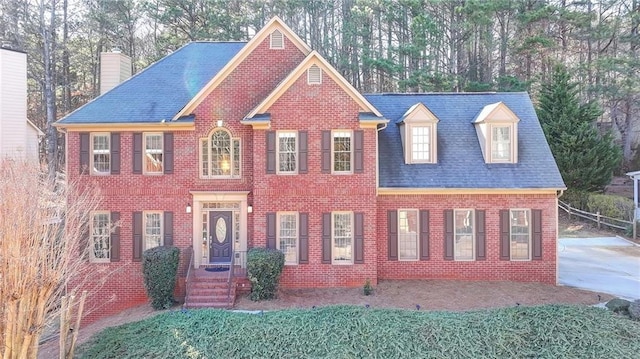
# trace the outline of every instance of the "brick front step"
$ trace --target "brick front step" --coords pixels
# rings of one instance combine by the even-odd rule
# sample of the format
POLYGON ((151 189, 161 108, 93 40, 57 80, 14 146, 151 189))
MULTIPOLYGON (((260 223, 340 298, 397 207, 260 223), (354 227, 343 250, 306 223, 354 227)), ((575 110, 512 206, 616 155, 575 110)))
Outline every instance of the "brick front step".
MULTIPOLYGON (((192 296, 226 296, 230 292, 229 291, 228 287, 205 288, 191 287, 189 290, 189 295, 192 296)), ((231 294, 233 294, 233 290, 232 289, 231 294)))
POLYGON ((229 309, 233 307, 233 303, 219 302, 209 302, 199 303, 185 302, 185 308, 191 309, 206 308, 225 309, 229 309))
POLYGON ((232 301, 234 297, 232 292, 228 299, 226 293, 223 295, 216 295, 212 296, 206 295, 190 295, 188 298, 188 303, 226 303, 232 301))

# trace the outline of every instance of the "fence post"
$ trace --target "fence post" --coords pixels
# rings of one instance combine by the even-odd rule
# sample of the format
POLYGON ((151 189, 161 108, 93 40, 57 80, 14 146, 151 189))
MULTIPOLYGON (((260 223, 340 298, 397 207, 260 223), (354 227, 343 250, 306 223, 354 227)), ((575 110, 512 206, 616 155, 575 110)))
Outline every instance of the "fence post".
POLYGON ((597 211, 596 214, 597 222, 597 226, 599 230, 601 227, 601 216, 599 211, 597 211))

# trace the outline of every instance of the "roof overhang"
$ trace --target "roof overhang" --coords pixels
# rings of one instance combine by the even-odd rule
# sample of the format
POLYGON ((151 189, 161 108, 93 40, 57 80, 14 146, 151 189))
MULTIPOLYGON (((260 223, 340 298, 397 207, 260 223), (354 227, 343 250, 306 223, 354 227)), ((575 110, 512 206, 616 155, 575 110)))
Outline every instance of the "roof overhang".
POLYGON ((515 194, 513 195, 522 194, 551 194, 556 195, 558 191, 566 190, 566 188, 485 188, 399 188, 381 187, 377 189, 377 195, 431 195, 454 194, 515 194))
POLYGON ((625 174, 630 177, 636 179, 634 178, 639 178, 640 180, 640 171, 631 171, 633 172, 629 172, 625 174))
POLYGON ((179 121, 175 122, 165 121, 166 122, 142 123, 84 123, 80 124, 54 123, 53 126, 66 131, 86 131, 93 132, 104 131, 108 132, 113 131, 129 131, 133 132, 138 131, 142 132, 149 131, 165 132, 168 131, 191 131, 195 130, 195 125, 193 121, 179 121))

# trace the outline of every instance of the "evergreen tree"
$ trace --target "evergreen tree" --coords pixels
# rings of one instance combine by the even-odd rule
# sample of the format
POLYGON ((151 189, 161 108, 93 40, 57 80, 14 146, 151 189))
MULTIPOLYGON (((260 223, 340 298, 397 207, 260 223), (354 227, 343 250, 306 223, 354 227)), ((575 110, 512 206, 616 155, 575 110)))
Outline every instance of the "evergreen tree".
POLYGON ((603 189, 610 181, 614 171, 620 164, 622 158, 620 149, 615 143, 610 133, 600 135, 595 125, 595 121, 602 113, 596 104, 592 103, 581 104, 579 100, 579 90, 564 66, 559 65, 554 68, 552 77, 549 82, 543 84, 537 112, 545 134, 562 176, 568 188, 580 190, 595 191, 603 189))

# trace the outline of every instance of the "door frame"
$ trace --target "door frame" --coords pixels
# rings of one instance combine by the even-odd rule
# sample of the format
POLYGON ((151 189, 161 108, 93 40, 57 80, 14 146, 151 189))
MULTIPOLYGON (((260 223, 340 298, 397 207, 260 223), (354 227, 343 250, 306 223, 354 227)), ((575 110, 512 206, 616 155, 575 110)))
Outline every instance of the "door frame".
MULTIPOLYGON (((217 209, 207 211, 208 221, 207 225, 208 227, 208 246, 209 250, 208 257, 208 264, 229 263, 232 261, 235 239, 235 234, 234 211, 229 209, 217 209), (225 244, 229 247, 229 259, 222 262, 215 262, 212 255, 212 247, 217 241, 217 221, 214 223, 213 219, 219 215, 218 220, 223 218, 228 214, 228 224, 225 220, 225 243, 228 237, 229 242, 225 244)), ((219 257, 223 259, 227 257, 219 257)))
MULTIPOLYGON (((193 265, 196 269, 205 264, 208 264, 208 252, 204 262, 203 259, 202 217, 205 212, 208 217, 210 209, 203 209, 203 203, 215 202, 226 203, 238 203, 238 207, 240 227, 238 242, 237 247, 232 237, 232 251, 247 251, 248 225, 247 219, 248 215, 248 197, 249 191, 190 191, 193 203, 192 220, 193 256, 193 265)), ((232 212, 232 223, 233 221, 233 210, 232 212)), ((220 208, 220 210, 229 210, 220 208)))

